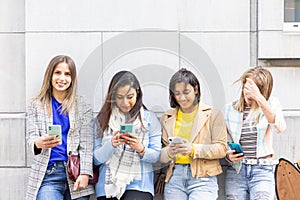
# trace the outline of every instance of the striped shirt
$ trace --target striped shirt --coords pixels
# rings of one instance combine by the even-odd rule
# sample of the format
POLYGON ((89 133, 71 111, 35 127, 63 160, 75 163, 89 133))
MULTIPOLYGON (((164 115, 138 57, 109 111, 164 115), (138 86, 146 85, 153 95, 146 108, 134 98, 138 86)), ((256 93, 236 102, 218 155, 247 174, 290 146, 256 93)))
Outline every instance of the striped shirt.
MULTIPOLYGON (((286 123, 283 116, 282 108, 280 103, 276 97, 270 96, 268 102, 271 107, 275 112, 275 123, 269 123, 262 112, 260 116, 258 122, 256 126, 257 130, 257 138, 256 157, 264 157, 270 155, 274 156, 274 150, 272 146, 273 142, 273 134, 281 132, 286 129, 286 123)), ((238 111, 233 108, 233 104, 232 102, 226 105, 224 113, 224 117, 228 130, 231 134, 234 141, 240 141, 241 132, 241 128, 243 121, 243 112, 238 111)), ((242 166, 242 162, 240 161, 232 164, 232 165, 236 170, 238 174, 242 166)))
POLYGON ((255 120, 246 120, 250 112, 250 108, 248 107, 246 108, 245 109, 243 115, 243 120, 241 134, 240 141, 239 141, 244 151, 246 157, 251 158, 256 158, 257 136, 257 128, 255 124, 255 120))

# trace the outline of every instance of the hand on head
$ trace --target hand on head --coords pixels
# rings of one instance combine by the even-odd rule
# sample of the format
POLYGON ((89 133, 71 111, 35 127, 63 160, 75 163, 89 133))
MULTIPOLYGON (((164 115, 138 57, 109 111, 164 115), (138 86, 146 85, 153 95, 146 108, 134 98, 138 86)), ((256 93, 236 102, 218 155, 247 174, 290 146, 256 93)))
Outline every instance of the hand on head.
POLYGON ((245 97, 245 98, 252 99, 256 101, 256 99, 260 96, 261 96, 260 90, 259 89, 255 83, 251 78, 246 78, 247 81, 246 82, 244 85, 243 90, 245 97))

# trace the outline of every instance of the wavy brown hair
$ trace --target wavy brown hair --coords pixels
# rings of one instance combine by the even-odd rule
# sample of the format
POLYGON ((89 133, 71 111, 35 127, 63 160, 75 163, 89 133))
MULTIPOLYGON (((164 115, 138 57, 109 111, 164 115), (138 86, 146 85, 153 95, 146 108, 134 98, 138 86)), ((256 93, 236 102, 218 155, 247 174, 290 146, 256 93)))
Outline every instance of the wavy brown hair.
POLYGON ((77 78, 76 67, 74 62, 73 59, 68 56, 64 55, 59 55, 52 58, 52 59, 48 65, 44 75, 42 86, 36 98, 40 103, 43 109, 46 105, 48 115, 51 116, 52 112, 51 100, 52 98, 52 88, 53 90, 52 81, 53 73, 57 65, 61 63, 66 63, 69 67, 71 75, 71 84, 67 90, 66 91, 66 96, 62 103, 62 112, 66 114, 67 113, 71 110, 72 106, 75 101, 76 97, 77 85, 77 78))

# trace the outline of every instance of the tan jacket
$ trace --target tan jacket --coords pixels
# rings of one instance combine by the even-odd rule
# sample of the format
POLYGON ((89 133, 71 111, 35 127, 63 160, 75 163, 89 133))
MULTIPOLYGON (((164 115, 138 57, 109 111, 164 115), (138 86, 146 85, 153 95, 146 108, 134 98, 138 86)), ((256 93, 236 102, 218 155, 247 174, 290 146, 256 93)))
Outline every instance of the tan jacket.
MULTIPOLYGON (((227 137, 226 126, 222 115, 220 111, 213 108, 202 103, 199 103, 198 111, 195 117, 193 125, 192 132, 190 140, 194 147, 194 153, 193 157, 190 157, 190 165, 193 177, 197 178, 202 177, 214 176, 222 173, 222 169, 218 159, 224 158, 226 154, 226 149, 227 137)), ((174 160, 170 159, 167 152, 168 150, 168 137, 173 136, 174 134, 174 130, 178 109, 171 109, 166 112, 162 117, 162 140, 163 146, 160 157, 160 162, 165 163, 171 162, 168 168, 165 181, 168 182, 173 172, 173 168, 175 163, 174 160)))

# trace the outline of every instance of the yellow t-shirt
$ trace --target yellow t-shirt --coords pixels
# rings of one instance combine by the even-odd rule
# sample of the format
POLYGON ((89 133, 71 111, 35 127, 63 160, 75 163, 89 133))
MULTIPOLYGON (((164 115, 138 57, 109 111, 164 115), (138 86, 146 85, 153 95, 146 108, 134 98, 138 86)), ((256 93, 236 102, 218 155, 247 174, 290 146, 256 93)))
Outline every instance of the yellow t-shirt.
MULTIPOLYGON (((175 126, 174 135, 175 136, 183 138, 189 141, 190 141, 191 133, 193 125, 194 119, 196 115, 198 108, 198 104, 193 112, 189 113, 183 113, 179 108, 178 112, 175 126)), ((176 158, 176 163, 179 164, 189 164, 190 162, 189 160, 189 156, 185 156, 181 154, 178 154, 176 158)))

